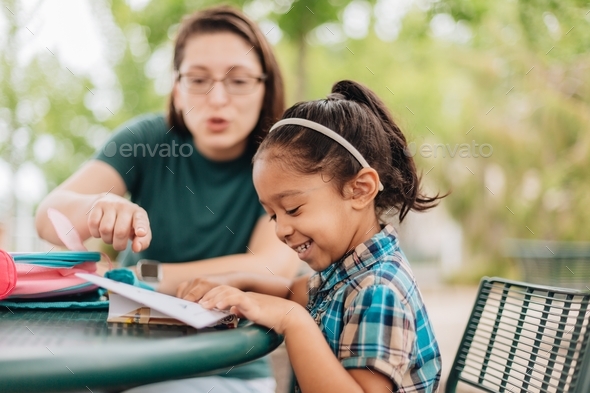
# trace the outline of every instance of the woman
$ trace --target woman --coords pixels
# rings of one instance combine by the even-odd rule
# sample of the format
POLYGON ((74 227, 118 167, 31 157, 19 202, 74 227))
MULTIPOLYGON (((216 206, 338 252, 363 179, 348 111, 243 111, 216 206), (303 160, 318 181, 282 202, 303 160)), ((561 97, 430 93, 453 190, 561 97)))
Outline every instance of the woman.
MULTIPOLYGON (((276 238, 273 225, 261 206, 252 183, 252 156, 271 124, 279 118, 284 108, 282 77, 270 46, 257 26, 240 12, 228 7, 215 7, 190 16, 181 23, 175 45, 173 64, 175 80, 170 99, 167 120, 161 115, 143 115, 122 126, 97 155, 45 198, 36 212, 36 226, 41 237, 55 244, 62 244, 47 217, 47 209, 54 208, 67 215, 82 238, 98 237, 118 250, 124 250, 123 265, 130 266, 142 259, 162 261, 158 291, 173 295, 181 282, 198 276, 235 271, 275 274, 291 278, 298 266, 296 254, 276 238), (130 193, 130 200, 123 197, 130 193)), ((268 379, 270 369, 233 370, 224 377, 245 378, 253 381, 251 391, 273 391, 268 379)), ((216 393, 222 386, 216 383, 216 393)))

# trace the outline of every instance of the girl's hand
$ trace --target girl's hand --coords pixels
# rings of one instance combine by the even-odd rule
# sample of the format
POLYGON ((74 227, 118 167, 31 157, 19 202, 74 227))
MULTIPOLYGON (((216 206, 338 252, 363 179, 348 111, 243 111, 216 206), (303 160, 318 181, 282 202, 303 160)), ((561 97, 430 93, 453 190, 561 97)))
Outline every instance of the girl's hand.
POLYGON ((112 194, 105 194, 97 199, 89 213, 87 222, 90 235, 96 238, 101 238, 106 244, 112 244, 114 249, 120 251, 124 250, 127 246, 128 240, 132 241, 132 249, 135 253, 146 249, 149 245, 151 241, 151 231, 148 216, 145 210, 139 206, 120 196, 112 194))
POLYGON ((200 301, 206 293, 215 288, 222 285, 234 286, 229 277, 229 274, 220 274, 218 275, 208 275, 199 277, 189 281, 186 281, 180 284, 177 290, 176 296, 185 300, 196 302, 200 301))
POLYGON ((222 310, 229 310, 240 317, 243 317, 253 322, 275 330, 279 334, 284 334, 285 330, 292 322, 297 320, 296 315, 304 314, 309 317, 305 309, 296 303, 291 301, 273 296, 254 293, 251 292, 245 293, 235 288, 227 286, 218 286, 205 294, 199 303, 205 308, 209 309, 216 308, 222 310))

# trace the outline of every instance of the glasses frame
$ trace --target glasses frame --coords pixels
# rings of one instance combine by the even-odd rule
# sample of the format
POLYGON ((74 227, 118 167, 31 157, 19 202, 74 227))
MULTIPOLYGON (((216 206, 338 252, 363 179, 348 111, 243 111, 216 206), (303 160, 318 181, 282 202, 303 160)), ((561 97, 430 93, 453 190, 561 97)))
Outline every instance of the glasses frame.
POLYGON ((267 75, 263 74, 259 76, 255 76, 247 75, 242 77, 251 78, 257 80, 252 90, 245 93, 232 93, 225 82, 233 76, 227 75, 222 78, 218 78, 208 77, 206 78, 211 80, 211 84, 206 92, 199 92, 191 91, 189 87, 184 83, 183 84, 182 79, 187 77, 191 75, 178 72, 177 77, 178 82, 181 88, 190 94, 201 95, 207 95, 214 87, 216 82, 221 82, 224 87, 226 92, 231 95, 246 95, 251 94, 255 91, 255 87, 260 83, 262 83, 267 80, 267 75))

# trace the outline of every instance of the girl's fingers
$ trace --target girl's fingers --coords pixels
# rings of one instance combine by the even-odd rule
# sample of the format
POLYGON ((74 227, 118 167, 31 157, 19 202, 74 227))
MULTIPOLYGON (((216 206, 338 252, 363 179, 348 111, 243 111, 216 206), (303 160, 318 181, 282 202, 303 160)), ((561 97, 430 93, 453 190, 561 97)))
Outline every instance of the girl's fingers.
POLYGON ((198 285, 194 287, 187 291, 186 290, 187 293, 183 295, 183 299, 188 301, 197 302, 202 299, 203 295, 207 292, 208 288, 206 286, 202 285, 198 285))
POLYGON ((212 289, 205 294, 201 300, 201 302, 208 302, 209 300, 214 298, 219 293, 225 290, 229 287, 221 285, 223 286, 219 286, 212 289))
POLYGON ((234 314, 239 318, 246 318, 246 317, 236 306, 232 306, 230 309, 230 313, 233 314, 234 314))
POLYGON ((240 290, 231 287, 225 286, 219 286, 207 292, 203 297, 199 303, 203 305, 206 308, 213 308, 226 309, 231 305, 225 303, 230 297, 235 296, 236 292, 239 294, 244 294, 240 290))
POLYGON ((216 308, 222 310, 228 310, 232 308, 237 308, 241 314, 247 314, 250 309, 250 300, 246 294, 238 290, 229 292, 222 292, 217 296, 206 303, 205 308, 216 308))
POLYGON ((187 281, 183 282, 178 286, 176 293, 176 297, 179 298, 184 299, 185 297, 185 292, 187 289, 189 285, 189 282, 187 281))

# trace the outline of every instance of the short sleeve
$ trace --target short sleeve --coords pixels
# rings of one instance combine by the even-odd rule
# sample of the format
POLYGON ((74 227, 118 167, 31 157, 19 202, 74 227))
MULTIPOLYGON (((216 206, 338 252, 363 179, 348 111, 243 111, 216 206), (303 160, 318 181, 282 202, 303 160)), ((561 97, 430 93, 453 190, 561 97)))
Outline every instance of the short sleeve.
POLYGON ((367 368, 378 371, 391 379, 396 386, 402 386, 402 381, 411 364, 412 349, 415 342, 414 318, 412 313, 402 304, 400 295, 389 286, 379 285, 362 289, 344 312, 344 325, 339 344, 339 359, 344 368, 350 369, 361 368, 367 368))

